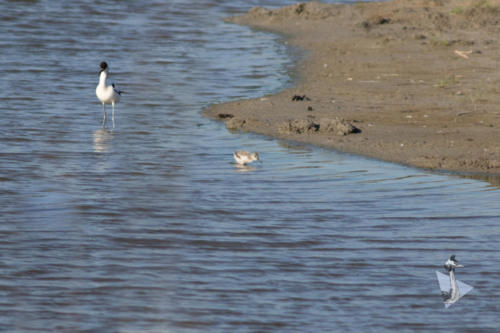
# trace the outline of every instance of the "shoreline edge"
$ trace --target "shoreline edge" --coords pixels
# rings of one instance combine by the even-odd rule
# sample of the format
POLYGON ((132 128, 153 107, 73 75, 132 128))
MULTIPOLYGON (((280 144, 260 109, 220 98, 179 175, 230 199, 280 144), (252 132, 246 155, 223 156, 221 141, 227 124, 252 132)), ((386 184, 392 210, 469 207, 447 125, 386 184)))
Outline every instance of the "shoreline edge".
POLYGON ((228 22, 249 26, 284 36, 287 44, 307 51, 306 58, 294 65, 297 78, 292 87, 273 95, 212 105, 203 110, 203 115, 225 122, 227 129, 252 132, 282 139, 290 140, 414 167, 434 170, 495 175, 500 173, 500 146, 496 146, 496 139, 500 139, 500 73, 497 69, 499 45, 494 32, 500 32, 495 15, 500 13, 500 3, 483 6, 480 1, 454 0, 392 0, 394 1, 348 4, 300 3, 273 10, 255 7, 244 15, 228 18, 228 22))

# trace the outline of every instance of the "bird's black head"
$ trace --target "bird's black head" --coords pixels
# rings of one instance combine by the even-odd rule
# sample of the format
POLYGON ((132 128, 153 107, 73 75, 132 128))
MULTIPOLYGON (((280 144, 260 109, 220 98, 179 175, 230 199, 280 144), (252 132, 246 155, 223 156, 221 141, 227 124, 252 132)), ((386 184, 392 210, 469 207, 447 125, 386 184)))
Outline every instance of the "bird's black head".
POLYGON ((449 259, 445 262, 444 267, 448 272, 456 270, 454 269, 457 268, 461 268, 465 266, 458 264, 458 262, 455 258, 455 255, 451 255, 449 259))
POLYGON ((107 69, 108 69, 108 67, 107 63, 103 61, 103 62, 100 63, 101 72, 107 69))

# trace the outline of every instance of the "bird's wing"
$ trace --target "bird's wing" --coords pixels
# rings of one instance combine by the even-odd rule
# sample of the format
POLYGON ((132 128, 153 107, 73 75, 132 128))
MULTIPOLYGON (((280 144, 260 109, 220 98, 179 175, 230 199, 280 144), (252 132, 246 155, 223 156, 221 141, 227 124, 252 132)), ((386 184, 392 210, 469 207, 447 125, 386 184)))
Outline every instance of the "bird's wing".
POLYGON ((114 91, 120 95, 124 92, 116 88, 115 84, 114 83, 110 84, 112 85, 114 91))
POLYGON ((441 292, 449 292, 451 287, 449 279, 449 276, 442 273, 438 271, 436 271, 437 278, 441 292))
POLYGON ((457 280, 457 283, 459 291, 460 297, 462 297, 464 296, 473 289, 473 287, 467 284, 457 280))

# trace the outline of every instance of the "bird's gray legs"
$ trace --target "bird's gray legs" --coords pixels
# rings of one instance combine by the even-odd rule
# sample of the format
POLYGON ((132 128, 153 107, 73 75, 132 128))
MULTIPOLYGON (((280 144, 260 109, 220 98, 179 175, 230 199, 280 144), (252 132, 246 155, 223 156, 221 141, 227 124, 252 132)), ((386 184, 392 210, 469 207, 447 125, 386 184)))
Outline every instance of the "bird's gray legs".
MULTIPOLYGON (((102 127, 104 128, 106 124, 106 114, 105 105, 103 102, 103 118, 102 127)), ((116 103, 112 103, 112 125, 114 129, 115 127, 114 112, 115 104, 116 103)))
POLYGON ((114 110, 115 104, 113 101, 112 106, 112 120, 113 128, 115 128, 114 114, 114 110))
POLYGON ((103 115, 104 113, 102 127, 105 127, 106 120, 106 116, 105 105, 106 104, 102 103, 103 107, 103 115))

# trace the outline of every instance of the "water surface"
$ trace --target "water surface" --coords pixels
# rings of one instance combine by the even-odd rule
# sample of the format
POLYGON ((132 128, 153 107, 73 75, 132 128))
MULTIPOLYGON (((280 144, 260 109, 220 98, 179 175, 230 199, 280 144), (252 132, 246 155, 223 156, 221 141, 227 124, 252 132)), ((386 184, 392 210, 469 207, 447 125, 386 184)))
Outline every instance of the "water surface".
POLYGON ((263 95, 289 85, 290 55, 277 36, 222 22, 223 17, 243 12, 253 5, 278 6, 293 3, 287 0, 220 1, 210 0, 164 2, 152 0, 137 2, 97 1, 70 2, 38 0, 0 2, 0 67, 3 77, 0 83, 0 331, 123 332, 318 332, 491 331, 498 326, 498 270, 500 195, 497 186, 484 181, 434 173, 245 133, 228 134, 223 125, 203 118, 199 112, 211 103, 263 95), (466 266, 456 275, 476 289, 449 309, 444 311, 434 273, 452 253, 466 266), (102 110, 95 96, 99 65, 104 59, 110 64, 110 77, 126 92, 116 111, 116 128, 101 127, 102 110), (232 152, 238 148, 258 151, 264 163, 250 168, 237 168, 232 162, 232 152))

